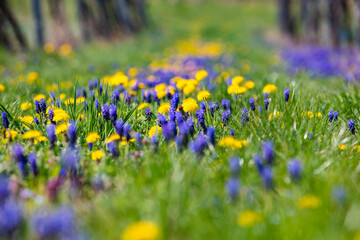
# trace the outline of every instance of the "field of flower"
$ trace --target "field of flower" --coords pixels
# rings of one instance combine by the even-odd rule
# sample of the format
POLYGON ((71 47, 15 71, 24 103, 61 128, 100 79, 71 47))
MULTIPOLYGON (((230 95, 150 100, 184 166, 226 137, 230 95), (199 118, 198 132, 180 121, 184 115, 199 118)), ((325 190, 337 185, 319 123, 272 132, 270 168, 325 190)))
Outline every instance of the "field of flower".
POLYGON ((341 68, 341 74, 332 74, 335 67, 327 65, 315 72, 311 72, 315 65, 307 64, 307 54, 285 49, 266 40, 266 33, 274 28, 276 19, 274 6, 270 2, 224 3, 205 1, 195 6, 186 3, 175 5, 166 1, 157 0, 150 3, 150 8, 155 27, 134 37, 115 44, 95 43, 77 49, 67 44, 57 50, 50 42, 40 51, 33 52, 24 58, 0 51, 0 109, 1 115, 0 164, 0 238, 19 239, 117 239, 130 240, 237 239, 360 239, 360 196, 358 191, 360 146, 357 128, 360 114, 358 104, 360 97, 359 87, 355 82, 344 81, 346 68, 341 68))

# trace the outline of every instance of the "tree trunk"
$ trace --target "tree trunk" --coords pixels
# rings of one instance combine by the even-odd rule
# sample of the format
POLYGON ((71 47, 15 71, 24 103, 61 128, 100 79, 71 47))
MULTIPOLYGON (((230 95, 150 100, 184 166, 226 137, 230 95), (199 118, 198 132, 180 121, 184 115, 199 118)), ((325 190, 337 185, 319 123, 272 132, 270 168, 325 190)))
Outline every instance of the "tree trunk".
MULTIPOLYGON (((0 45, 4 46, 7 50, 13 50, 11 44, 11 43, 5 29, 5 20, 2 14, 0 14, 0 45)), ((0 11, 1 13, 1 9, 0 11)))
POLYGON ((44 44, 43 24, 43 23, 41 11, 41 7, 40 0, 33 0, 33 10, 35 22, 36 41, 39 47, 42 47, 44 44))
POLYGON ((72 37, 66 21, 65 10, 64 1, 62 0, 49 0, 48 3, 49 3, 50 11, 51 15, 53 19, 52 21, 53 27, 54 33, 53 31, 55 45, 59 46, 67 43, 70 44, 74 41, 72 37))
POLYGON ((78 5, 78 11, 79 19, 81 27, 82 37, 83 41, 88 42, 91 40, 91 12, 90 8, 87 3, 86 0, 79 0, 77 1, 78 5))
POLYGON ((353 45, 354 40, 352 32, 352 15, 351 8, 349 0, 341 0, 342 19, 342 25, 345 31, 346 35, 346 39, 349 46, 353 45))
POLYGON ((279 17, 280 27, 283 33, 292 37, 295 37, 295 28, 293 19, 291 15, 291 0, 278 0, 279 8, 279 17))
POLYGON ((16 19, 10 9, 8 4, 7 0, 1 0, 0 3, 0 15, 2 15, 6 23, 6 19, 11 26, 13 30, 17 40, 19 43, 21 49, 25 51, 26 50, 28 49, 26 40, 25 39, 22 33, 18 23, 16 19))
POLYGON ((340 29, 339 19, 340 15, 339 13, 341 5, 340 4, 340 0, 329 0, 329 20, 330 24, 331 38, 333 47, 339 47, 340 43, 340 29))
POLYGON ((357 25, 356 32, 357 44, 359 48, 360 46, 360 0, 354 0, 355 2, 355 6, 357 14, 356 13, 357 19, 356 23, 357 25))

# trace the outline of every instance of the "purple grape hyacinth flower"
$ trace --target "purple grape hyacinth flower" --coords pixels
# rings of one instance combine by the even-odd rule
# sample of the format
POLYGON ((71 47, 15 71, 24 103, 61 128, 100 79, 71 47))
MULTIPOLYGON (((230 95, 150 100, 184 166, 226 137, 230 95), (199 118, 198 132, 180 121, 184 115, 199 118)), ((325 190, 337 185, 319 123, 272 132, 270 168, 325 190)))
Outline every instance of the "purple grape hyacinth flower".
POLYGON ((73 174, 76 173, 77 170, 80 162, 80 159, 79 154, 77 149, 73 148, 69 148, 65 149, 61 156, 61 164, 63 168, 69 171, 73 174))
POLYGON ((145 113, 146 119, 147 121, 151 121, 152 113, 152 112, 150 108, 146 108, 148 109, 145 109, 145 113))
POLYGON ((242 117, 242 121, 241 119, 242 124, 243 124, 249 121, 249 119, 247 115, 248 115, 248 109, 247 108, 243 108, 241 111, 242 117))
POLYGON ((239 174, 240 170, 240 162, 239 164, 240 159, 236 156, 232 156, 229 161, 229 165, 230 169, 232 175, 235 176, 239 174))
POLYGON ((287 87, 284 91, 284 98, 286 102, 288 102, 290 94, 290 89, 288 88, 287 87))
POLYGON ((200 157, 203 156, 205 148, 207 147, 207 143, 206 138, 203 134, 198 134, 196 139, 190 143, 190 148, 194 153, 195 151, 196 155, 200 157))
POLYGON ((76 123, 73 121, 71 121, 69 126, 68 127, 68 133, 69 145, 72 147, 74 147, 76 142, 77 132, 76 127, 76 123))
POLYGON ((352 134, 355 134, 355 129, 356 131, 355 126, 355 121, 352 119, 351 118, 348 122, 348 126, 349 130, 352 134))
POLYGON ((53 124, 49 124, 47 127, 47 131, 48 139, 51 145, 51 149, 52 148, 55 146, 56 138, 56 130, 54 125, 53 124))
POLYGON ((329 116, 329 121, 332 122, 337 120, 338 118, 338 112, 336 111, 330 110, 329 114, 328 118, 329 116))
POLYGON ((136 132, 134 137, 136 141, 136 145, 138 149, 141 149, 143 147, 142 138, 140 132, 136 132))
POLYGON ((249 104, 252 111, 255 111, 256 109, 255 102, 254 98, 250 98, 249 100, 249 104))
POLYGON ((273 172, 271 168, 272 167, 266 167, 260 172, 261 178, 262 180, 265 187, 265 188, 269 189, 273 189, 273 172))
POLYGON ((111 120, 110 119, 109 108, 107 104, 104 104, 102 107, 102 114, 105 121, 111 120))
POLYGON ((273 162, 275 157, 274 146, 273 142, 269 141, 264 141, 262 147, 262 151, 264 159, 266 160, 269 165, 271 165, 273 162))
POLYGON ((211 125, 208 129, 207 134, 209 142, 213 145, 217 144, 216 143, 215 134, 215 128, 212 126, 211 125))
POLYGON ((176 109, 178 108, 179 100, 179 95, 177 93, 173 93, 175 94, 173 95, 171 101, 170 99, 170 104, 172 108, 176 109))
POLYGON ((291 159, 287 164, 287 170, 290 176, 293 181, 297 181, 301 178, 302 170, 302 165, 300 161, 296 159, 291 159))
POLYGON ((54 124, 55 122, 53 120, 54 114, 54 110, 51 108, 49 108, 48 113, 48 118, 50 121, 50 122, 54 124))
POLYGON ((264 101, 265 111, 267 111, 269 106, 270 100, 269 99, 265 99, 264 101))
POLYGON ((131 137, 131 132, 130 134, 131 130, 131 125, 127 124, 126 124, 123 129, 123 133, 125 134, 123 134, 126 139, 126 141, 130 141, 131 137))
POLYGON ((231 200, 232 201, 236 200, 237 197, 239 193, 240 187, 240 183, 238 179, 234 177, 231 177, 226 183, 226 190, 231 200))
POLYGON ((109 117, 112 123, 116 123, 115 122, 117 119, 117 107, 113 104, 111 104, 109 110, 109 117))
POLYGON ((162 114, 160 113, 158 113, 158 125, 162 127, 163 126, 167 123, 166 117, 162 114))
POLYGON ((108 149, 112 156, 113 157, 115 158, 119 156, 118 149, 117 145, 115 141, 111 141, 113 142, 109 142, 107 145, 108 149))
POLYGON ((5 129, 8 129, 10 124, 9 123, 9 122, 6 112, 2 112, 2 124, 5 129))
POLYGON ((28 157, 28 160, 30 168, 34 176, 37 176, 39 174, 39 170, 36 162, 36 153, 30 153, 28 157))
POLYGON ((42 111, 45 115, 46 114, 46 110, 47 108, 46 103, 44 99, 40 99, 40 107, 41 113, 42 111))
POLYGON ((40 102, 37 100, 34 101, 36 113, 40 114, 41 112, 40 102))
POLYGON ((234 137, 235 135, 233 129, 230 129, 229 132, 230 135, 234 137))
POLYGON ((23 211, 21 205, 15 200, 10 200, 10 199, 3 203, 0 207, 0 236, 6 237, 8 239, 13 239, 13 237, 11 237, 15 231, 21 224, 23 220, 23 211))
POLYGON ((198 123, 205 134, 206 134, 207 130, 207 128, 205 124, 205 116, 203 111, 201 110, 197 110, 195 114, 196 114, 198 121, 198 123))
POLYGON ((230 116, 230 112, 227 110, 223 112, 222 115, 222 120, 223 126, 227 126, 229 121, 230 116))
POLYGON ((118 119, 115 123, 115 130, 117 133, 118 134, 122 137, 124 134, 124 121, 122 119, 118 119))

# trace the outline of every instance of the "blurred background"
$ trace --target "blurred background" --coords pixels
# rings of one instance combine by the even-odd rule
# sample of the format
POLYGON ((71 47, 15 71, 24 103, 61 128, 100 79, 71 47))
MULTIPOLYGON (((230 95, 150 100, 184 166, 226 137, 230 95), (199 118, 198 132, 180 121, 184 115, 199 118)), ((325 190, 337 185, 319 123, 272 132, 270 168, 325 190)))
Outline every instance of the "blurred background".
POLYGON ((184 45, 181 41, 211 41, 220 42, 226 47, 225 51, 232 54, 234 59, 242 65, 249 61, 256 63, 253 67, 259 67, 277 63, 282 57, 288 64, 290 73, 298 72, 299 69, 306 69, 318 76, 341 76, 349 80, 360 79, 360 71, 356 71, 355 63, 360 63, 360 57, 357 51, 360 45, 360 0, 354 0, 151 0, 3 0, 0 4, 0 67, 1 73, 16 72, 26 74, 30 72, 40 72, 45 79, 71 77, 77 74, 85 76, 99 76, 124 66, 145 66, 154 61, 161 61, 174 46, 182 46, 183 50, 195 45, 184 45), (59 70, 68 69, 59 76, 59 70))
MULTIPOLYGON (((348 46, 359 45, 360 41, 360 0, 224 0, 220 1, 206 0, 109 0, 2 0, 0 4, 0 44, 3 49, 15 51, 24 51, 38 47, 42 48, 47 43, 51 43, 48 48, 61 46, 65 44, 75 46, 92 41, 116 41, 140 32, 145 29, 161 28, 161 21, 171 21, 177 16, 169 15, 169 11, 183 11, 184 16, 188 12, 184 5, 194 9, 197 15, 203 16, 215 13, 208 11, 207 5, 217 8, 216 16, 210 16, 220 22, 219 27, 228 29, 235 25, 252 24, 248 22, 239 22, 235 17, 233 22, 226 21, 233 15, 220 5, 232 5, 235 9, 243 5, 250 5, 256 3, 261 3, 257 8, 267 8, 270 15, 261 15, 259 21, 267 21, 269 16, 276 20, 278 29, 291 41, 330 45, 337 47, 344 45, 348 46)), ((187 27, 192 29, 197 22, 190 22, 187 27)))

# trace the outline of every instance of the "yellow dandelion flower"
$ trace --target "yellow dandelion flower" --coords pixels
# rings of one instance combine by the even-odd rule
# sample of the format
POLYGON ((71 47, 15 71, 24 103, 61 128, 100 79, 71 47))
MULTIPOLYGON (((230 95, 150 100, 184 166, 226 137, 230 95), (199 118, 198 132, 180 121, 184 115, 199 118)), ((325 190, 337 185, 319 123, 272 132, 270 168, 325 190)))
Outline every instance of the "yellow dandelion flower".
POLYGON ((105 140, 106 145, 107 144, 114 141, 120 140, 120 135, 118 134, 112 134, 110 137, 105 140))
POLYGON ((117 72, 112 76, 104 77, 104 83, 110 85, 108 86, 113 86, 124 85, 122 86, 127 87, 129 83, 129 80, 127 76, 122 72, 117 72))
POLYGON ((306 117, 310 118, 310 119, 314 117, 314 114, 310 111, 308 111, 304 113, 303 112, 302 117, 306 117))
POLYGON ((245 79, 241 76, 234 76, 232 79, 232 83, 233 85, 237 85, 241 84, 244 80, 245 79))
POLYGON ((196 80, 200 81, 206 78, 208 75, 207 71, 203 70, 199 70, 201 71, 196 72, 195 77, 196 80))
POLYGON ((298 200, 297 204, 298 208, 303 209, 313 209, 318 208, 321 204, 321 202, 319 198, 313 195, 305 195, 298 200))
POLYGON ((160 127, 157 125, 156 125, 152 127, 151 128, 149 131, 149 137, 151 137, 155 134, 157 133, 161 133, 162 131, 162 127, 160 127))
POLYGON ((42 99, 46 100, 46 96, 43 94, 39 94, 35 96, 33 100, 35 101, 36 100, 40 101, 42 99))
POLYGON ((122 137, 121 139, 123 143, 124 142, 134 142, 137 141, 133 138, 132 138, 128 141, 126 139, 126 137, 122 137))
POLYGON ((53 43, 52 43, 49 42, 45 44, 43 48, 44 50, 47 54, 51 54, 55 52, 55 47, 53 43))
POLYGON ((40 143, 48 140, 47 139, 45 136, 39 136, 41 137, 37 137, 34 143, 36 143, 34 144, 40 143))
POLYGON ((74 104, 75 100, 74 102, 74 98, 69 98, 65 100, 64 103, 66 105, 74 104))
POLYGON ((192 93, 196 90, 196 86, 192 85, 193 84, 189 84, 187 85, 183 88, 183 90, 184 94, 187 95, 191 94, 192 93))
POLYGON ((26 132, 22 135, 23 140, 24 139, 34 139, 39 137, 43 135, 42 134, 40 131, 34 130, 30 130, 26 132))
POLYGON ((129 76, 131 77, 135 77, 136 76, 138 72, 137 68, 133 68, 135 67, 131 68, 130 68, 128 72, 129 76))
POLYGON ((167 114, 169 111, 170 105, 171 107, 170 103, 163 103, 159 106, 158 111, 158 113, 165 114, 167 114))
POLYGON ((103 158, 105 154, 104 153, 103 151, 99 150, 95 151, 91 153, 91 158, 93 161, 97 161, 103 158))
POLYGON ((158 99, 160 99, 164 98, 167 94, 165 90, 160 90, 162 91, 157 91, 157 95, 158 99))
POLYGON ((20 109, 23 111, 29 110, 30 109, 32 104, 29 102, 25 102, 20 105, 20 109))
POLYGON ((185 112, 189 112, 192 113, 199 109, 199 106, 196 100, 192 98, 188 98, 184 100, 182 104, 183 109, 185 112))
POLYGON ((198 102, 199 101, 206 100, 210 98, 211 95, 210 92, 209 92, 205 90, 201 90, 203 91, 199 91, 197 95, 198 102))
POLYGON ((347 148, 346 145, 342 144, 337 147, 341 150, 343 150, 347 148))
POLYGON ((0 92, 6 91, 5 90, 5 86, 2 84, 0 84, 0 92))
POLYGON ((182 91, 187 85, 187 80, 183 79, 181 79, 176 82, 176 87, 180 90, 182 91))
POLYGON ((247 146, 247 141, 245 140, 238 140, 232 137, 233 136, 228 136, 219 140, 218 145, 219 146, 224 147, 228 147, 234 149, 239 149, 247 146))
POLYGON ((19 133, 14 130, 10 129, 6 131, 5 134, 6 138, 10 138, 12 141, 18 134, 19 133))
POLYGON ((121 239, 124 240, 156 240, 160 239, 160 229, 155 223, 148 221, 141 221, 130 225, 123 231, 121 239))
POLYGON ((55 133, 58 134, 66 132, 68 128, 69 124, 70 123, 65 122, 65 123, 60 124, 56 126, 56 128, 55 133))
POLYGON ((166 89, 166 91, 172 94, 176 93, 175 92, 175 88, 172 86, 168 86, 166 89))
POLYGON ((315 117, 322 117, 322 113, 318 112, 315 114, 315 117))
POLYGON ((61 93, 60 96, 60 100, 62 101, 66 98, 66 94, 65 93, 61 93))
POLYGON ((178 76, 174 77, 170 80, 172 84, 173 83, 176 83, 181 80, 182 80, 182 78, 178 76))
POLYGON ((83 97, 79 97, 76 99, 76 103, 79 104, 83 103, 85 100, 85 98, 83 97))
POLYGON ((62 44, 64 45, 60 46, 59 50, 59 54, 63 56, 66 56, 71 54, 72 52, 72 46, 69 44, 62 44))
POLYGON ((245 82, 243 86, 247 88, 248 89, 253 89, 255 87, 255 83, 252 81, 248 81, 246 82, 245 82))
POLYGON ((139 104, 139 105, 137 109, 140 110, 145 109, 143 108, 148 108, 149 106, 149 104, 147 103, 143 103, 139 104))
POLYGON ((132 90, 129 90, 129 95, 134 96, 135 96, 137 92, 132 90))
POLYGON ((33 123, 34 119, 32 116, 26 116, 22 117, 17 118, 21 121, 30 125, 33 123))
POLYGON ((261 214, 257 212, 249 210, 244 210, 246 211, 241 212, 239 216, 238 217, 238 224, 243 227, 250 227, 254 226, 254 225, 262 222, 263 220, 263 218, 261 214))
POLYGON ((162 83, 157 85, 153 88, 157 91, 157 92, 166 90, 166 86, 167 88, 166 84, 162 83))
POLYGON ((86 142, 89 143, 95 143, 96 141, 100 139, 100 137, 98 133, 96 132, 92 132, 90 133, 89 133, 86 139, 86 142))
POLYGON ((69 115, 65 112, 66 111, 60 108, 55 108, 54 111, 54 115, 53 120, 54 122, 67 121, 70 119, 69 115))
POLYGON ((192 85, 196 87, 196 85, 197 87, 199 83, 200 82, 195 79, 188 79, 190 80, 186 80, 187 85, 192 85))
POLYGON ((267 92, 270 93, 277 91, 277 87, 275 85, 271 84, 267 84, 263 89, 263 93, 267 92))
POLYGON ((33 82, 39 78, 39 77, 38 73, 34 72, 30 72, 27 76, 27 82, 30 84, 35 83, 33 82))
POLYGON ((246 92, 247 90, 248 92, 248 88, 242 86, 234 85, 233 84, 229 86, 227 90, 228 94, 241 94, 246 92))

